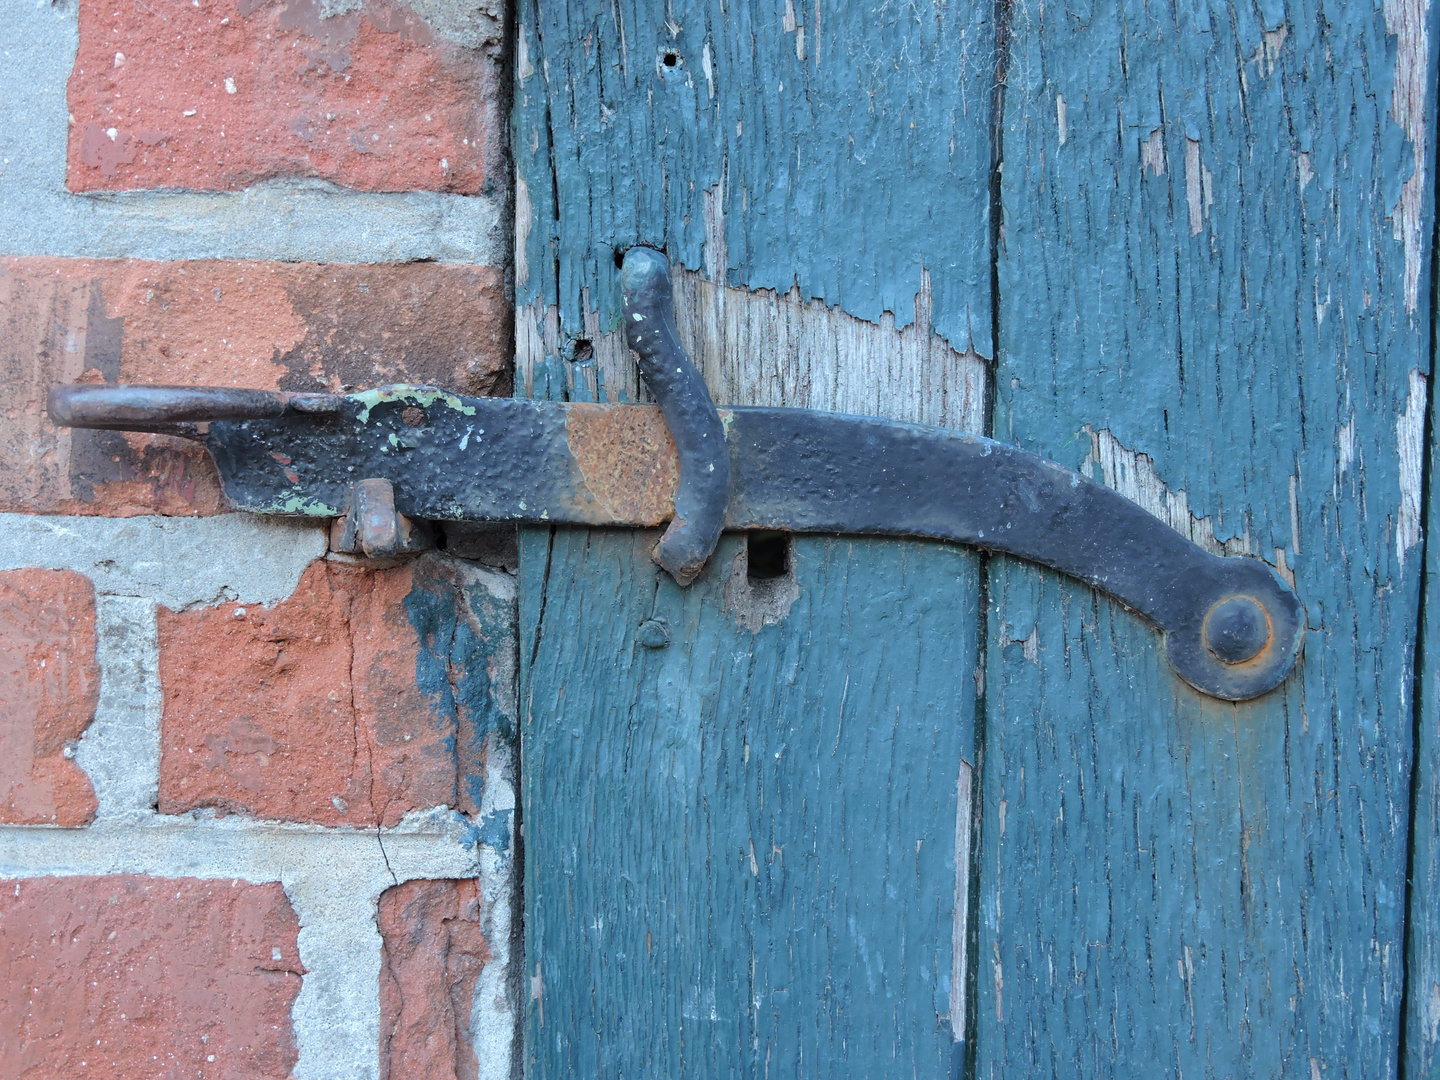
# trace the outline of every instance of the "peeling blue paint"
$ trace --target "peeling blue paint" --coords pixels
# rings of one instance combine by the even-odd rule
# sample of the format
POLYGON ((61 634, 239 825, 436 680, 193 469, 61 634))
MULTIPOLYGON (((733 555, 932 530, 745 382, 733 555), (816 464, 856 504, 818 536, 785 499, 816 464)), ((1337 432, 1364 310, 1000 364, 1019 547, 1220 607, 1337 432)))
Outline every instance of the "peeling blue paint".
POLYGON ((859 5, 833 0, 758 5, 710 0, 682 12, 665 5, 624 0, 616 5, 531 3, 519 7, 524 55, 519 65, 512 143, 533 215, 521 225, 526 273, 517 283, 517 301, 558 303, 565 332, 584 337, 583 296, 597 309, 602 333, 618 327, 621 306, 612 255, 640 242, 665 249, 675 262, 738 286, 799 292, 875 322, 888 310, 902 326, 912 322, 923 269, 931 278, 934 329, 956 349, 990 356, 988 184, 990 163, 988 127, 994 76, 992 4, 859 5))
POLYGON ((379 403, 406 400, 422 408, 426 408, 438 402, 449 408, 467 415, 473 415, 475 408, 465 405, 458 396, 435 387, 404 383, 388 385, 361 391, 350 396, 362 405, 357 417, 360 423, 368 422, 370 411, 379 403))
POLYGON ((474 834, 476 841, 485 845, 498 852, 508 853, 510 849, 510 839, 513 829, 513 810, 506 809, 482 815, 475 827, 474 834))
MULTIPOLYGON (((1086 425, 1151 458, 1158 477, 1222 538, 1245 538, 1256 555, 1288 565, 1315 624, 1295 678, 1267 697, 1236 707, 1204 701, 1177 684, 1139 619, 1051 575, 999 557, 991 561, 992 626, 1036 627, 1031 654, 993 635, 989 647, 979 948, 977 1076, 1396 1076, 1403 969, 1401 951, 1411 732, 1408 692, 1418 589, 1418 557, 1398 558, 1395 534, 1402 492, 1396 433, 1412 372, 1430 369, 1428 296, 1407 313, 1405 245, 1395 237, 1395 206, 1415 155, 1392 111, 1397 42, 1378 4, 1169 4, 1138 1, 1014 20, 1003 138, 996 435, 1076 467, 1090 448, 1086 425)), ((1416 56, 1434 106, 1434 14, 1429 55, 1416 56)))

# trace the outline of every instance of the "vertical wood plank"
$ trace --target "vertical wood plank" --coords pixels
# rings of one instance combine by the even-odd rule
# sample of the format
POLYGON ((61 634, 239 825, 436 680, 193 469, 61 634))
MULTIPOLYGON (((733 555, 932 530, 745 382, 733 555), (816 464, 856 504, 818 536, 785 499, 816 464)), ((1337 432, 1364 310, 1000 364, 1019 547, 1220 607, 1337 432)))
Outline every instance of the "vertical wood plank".
POLYGON ((1429 365, 1428 239, 1433 65, 1427 5, 1081 3, 1013 8, 1004 123, 996 433, 1121 486, 1143 474, 1157 504, 1210 520, 1189 529, 1209 545, 1250 552, 1292 573, 1311 620, 1304 658, 1285 687, 1256 702, 1230 706, 1200 697, 1170 674, 1155 633, 1116 605, 1048 573, 1001 559, 992 561, 981 892, 978 1067, 981 1075, 1390 1076, 1397 1070, 1411 748, 1411 682, 1419 576, 1419 437, 1429 365))
POLYGON ((810 538, 795 542, 793 577, 748 598, 743 537, 726 536, 704 577, 682 591, 648 559, 654 533, 556 530, 542 623, 524 631, 539 646, 528 672, 524 720, 527 958, 532 980, 526 1043, 531 1076, 733 1077, 855 1075, 898 1078, 949 1075, 955 1040, 950 1025, 957 888, 956 821, 970 822, 958 781, 972 743, 976 561, 963 551, 932 544, 810 538))
MULTIPOLYGON (((954 972, 963 965, 964 892, 970 809, 960 774, 974 756, 978 559, 945 546, 795 538, 793 578, 758 607, 742 563, 743 537, 726 537, 704 578, 682 592, 648 562, 648 537, 609 532, 523 530, 521 608, 532 650, 522 671, 530 1076, 946 1076, 957 1061, 954 972), (670 644, 648 649, 655 632, 665 622, 670 644)), ((833 1, 588 4, 521 2, 514 135, 517 166, 517 393, 582 400, 643 400, 619 327, 614 254, 639 241, 665 248, 675 265, 681 335, 719 402, 835 409, 977 429, 983 422, 991 324, 988 207, 993 54, 990 4, 870 9, 833 1)))

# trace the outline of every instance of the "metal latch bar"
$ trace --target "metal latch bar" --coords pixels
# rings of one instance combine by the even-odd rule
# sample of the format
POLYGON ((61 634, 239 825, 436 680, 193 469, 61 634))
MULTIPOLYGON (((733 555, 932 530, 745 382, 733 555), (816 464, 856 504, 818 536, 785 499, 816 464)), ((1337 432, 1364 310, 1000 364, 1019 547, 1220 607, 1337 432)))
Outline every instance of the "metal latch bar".
POLYGON ((1055 568, 1113 597, 1163 630, 1167 659, 1180 678, 1207 694, 1234 702, 1260 696, 1285 680, 1302 648, 1305 613, 1290 585, 1260 559, 1214 556, 1110 488, 1019 448, 951 430, 866 417, 779 408, 715 409, 673 332, 668 269, 660 255, 631 252, 625 269, 627 315, 640 314, 628 336, 661 407, 470 398, 430 387, 398 385, 345 395, 287 395, 250 391, 94 385, 59 387, 50 395, 51 418, 69 426, 135 429, 213 418, 206 429, 174 429, 204 441, 215 458, 228 501, 237 509, 258 513, 366 520, 351 508, 359 489, 388 531, 375 542, 384 552, 397 549, 394 520, 486 520, 595 526, 668 527, 655 556, 684 585, 700 571, 722 528, 924 538, 967 544, 1055 568))

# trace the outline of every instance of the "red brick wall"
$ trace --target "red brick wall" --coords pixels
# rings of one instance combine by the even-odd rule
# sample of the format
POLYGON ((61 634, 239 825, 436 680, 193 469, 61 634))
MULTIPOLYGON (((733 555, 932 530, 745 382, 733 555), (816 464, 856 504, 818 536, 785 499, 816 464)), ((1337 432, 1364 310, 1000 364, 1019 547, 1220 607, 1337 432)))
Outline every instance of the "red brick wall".
POLYGON ((96 659, 95 591, 89 579, 70 571, 28 569, 0 572, 0 744, 0 823, 81 826, 91 821, 97 804, 90 781, 73 762, 74 746, 94 716, 101 678, 96 659))
POLYGON ((74 1077, 202 1077, 219 1080, 284 1080, 296 1061, 289 1010, 301 986, 297 919, 279 885, 115 875, 102 877, 47 877, 13 882, 0 893, 0 1074, 18 1080, 70 1080, 74 1077))
POLYGON ((146 188, 235 189, 276 177, 314 176, 351 188, 374 191, 432 190, 473 194, 504 182, 497 41, 468 49, 400 3, 368 1, 356 11, 324 19, 320 0, 209 0, 200 5, 82 2, 80 6, 80 47, 70 85, 69 187, 76 191, 146 188))
POLYGON ((460 739, 461 710, 438 702, 416 681, 422 650, 435 649, 406 606, 415 595, 442 593, 457 607, 467 601, 443 561, 426 556, 394 568, 374 569, 319 560, 307 570, 293 596, 269 609, 229 604, 174 613, 160 608, 160 670, 164 696, 159 802, 161 813, 181 813, 204 806, 268 818, 328 825, 393 826, 409 811, 435 806, 467 806, 459 779, 482 768, 476 747, 460 739))
POLYGON ((381 1080, 436 1076, 472 1080, 477 1076, 477 1056, 467 1034, 477 978, 491 954, 479 923, 483 898, 473 881, 411 881, 387 891, 380 899, 379 922, 384 942, 381 978, 382 1027, 381 1032, 381 1080))
MULTIPOLYGON (((469 1027, 478 978, 508 949, 509 848, 483 855, 473 839, 486 814, 509 814, 503 762, 513 639, 507 571, 439 552, 384 566, 324 554, 323 524, 256 522, 230 515, 213 464, 198 444, 165 436, 57 429, 44 413, 45 393, 59 382, 133 382, 340 391, 413 381, 474 395, 510 393, 513 345, 506 267, 478 260, 399 262, 366 243, 366 213, 421 204, 376 202, 376 192, 433 199, 433 249, 503 250, 505 239, 443 235, 453 208, 508 200, 503 21, 495 5, 368 1, 326 18, 320 0, 201 0, 149 4, 82 1, 43 17, 78 21, 79 44, 63 95, 71 123, 51 134, 69 193, 124 191, 137 220, 162 223, 166 259, 120 232, 0 256, 0 557, 0 1077, 207 1077, 355 1076, 461 1078, 509 1075, 511 1046, 476 1046, 469 1027), (327 190, 326 213, 357 199, 346 262, 214 256, 246 245, 221 229, 197 227, 175 188, 241 201, 261 182, 301 229, 312 191, 327 190)), ((30 123, 22 104, 0 102, 7 124, 30 123)))

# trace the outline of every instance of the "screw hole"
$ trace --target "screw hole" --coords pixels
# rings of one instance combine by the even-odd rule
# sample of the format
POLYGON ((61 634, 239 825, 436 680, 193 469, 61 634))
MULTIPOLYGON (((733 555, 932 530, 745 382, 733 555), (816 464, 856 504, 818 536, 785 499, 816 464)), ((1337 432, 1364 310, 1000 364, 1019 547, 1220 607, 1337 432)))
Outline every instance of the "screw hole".
POLYGON ((769 530, 758 530, 747 533, 747 578, 751 581, 766 581, 784 577, 789 570, 790 554, 790 537, 787 533, 769 530))

